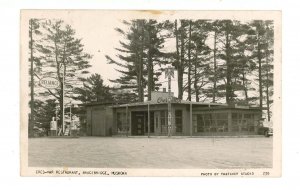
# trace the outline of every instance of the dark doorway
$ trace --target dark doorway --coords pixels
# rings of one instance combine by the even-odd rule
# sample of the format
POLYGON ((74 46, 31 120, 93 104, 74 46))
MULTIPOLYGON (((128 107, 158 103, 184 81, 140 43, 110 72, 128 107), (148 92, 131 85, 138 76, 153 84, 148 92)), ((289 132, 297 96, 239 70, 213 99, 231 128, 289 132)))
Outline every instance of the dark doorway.
POLYGON ((132 112, 132 135, 144 135, 144 128, 145 120, 144 113, 142 112, 132 112))
MULTIPOLYGON (((131 116, 132 122, 131 120, 132 126, 131 130, 132 135, 140 136, 147 135, 148 133, 148 112, 140 111, 142 112, 132 112, 132 118, 131 116)), ((150 133, 154 133, 154 112, 150 112, 150 133)))

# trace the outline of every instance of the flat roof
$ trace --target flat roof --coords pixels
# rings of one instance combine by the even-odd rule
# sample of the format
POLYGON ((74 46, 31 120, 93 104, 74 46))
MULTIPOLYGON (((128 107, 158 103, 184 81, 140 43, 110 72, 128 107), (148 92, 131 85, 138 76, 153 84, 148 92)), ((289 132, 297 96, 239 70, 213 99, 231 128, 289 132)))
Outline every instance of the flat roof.
MULTIPOLYGON (((169 103, 165 102, 159 103, 150 101, 146 101, 144 102, 140 102, 125 104, 116 105, 110 106, 114 108, 125 107, 141 106, 145 106, 149 104, 150 105, 165 105, 169 103)), ((194 105, 198 105, 215 106, 228 106, 228 104, 219 103, 215 103, 199 102, 195 102, 182 100, 179 102, 173 102, 170 104, 181 104, 190 105, 190 104, 194 105)))
POLYGON ((113 105, 116 103, 112 102, 93 102, 89 103, 82 104, 80 105, 87 106, 102 105, 113 105))
MULTIPOLYGON (((187 105, 208 106, 206 107, 202 107, 203 110, 208 109, 212 106, 215 108, 213 109, 239 109, 256 110, 260 110, 260 108, 258 107, 244 106, 234 105, 230 105, 223 103, 219 103, 199 102, 195 102, 183 100, 180 100, 180 102, 173 102, 170 104, 175 105, 173 104, 182 105, 187 105)), ((155 105, 167 105, 167 102, 159 102, 161 103, 150 101, 146 101, 144 102, 139 102, 124 104, 116 104, 113 102, 96 102, 85 104, 85 106, 91 106, 104 105, 108 106, 112 108, 120 108, 133 107, 140 106, 155 105)))

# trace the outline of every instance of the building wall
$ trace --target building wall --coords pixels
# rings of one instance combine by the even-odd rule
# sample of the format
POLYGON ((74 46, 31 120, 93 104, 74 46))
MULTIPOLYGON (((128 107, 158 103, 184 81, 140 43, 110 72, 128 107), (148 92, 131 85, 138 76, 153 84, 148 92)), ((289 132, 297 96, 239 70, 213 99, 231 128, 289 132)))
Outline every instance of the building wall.
MULTIPOLYGON (((143 112, 147 114, 148 110, 147 105, 142 105, 144 106, 128 107, 127 113, 128 115, 128 128, 129 128, 128 132, 118 130, 118 123, 117 119, 118 115, 122 114, 125 115, 126 113, 126 109, 125 107, 115 108, 113 110, 113 118, 114 116, 113 122, 114 120, 113 127, 113 135, 131 135, 132 127, 132 113, 135 112, 143 112)), ((182 112, 182 123, 183 129, 182 127, 182 132, 176 132, 176 128, 174 127, 172 128, 173 134, 180 135, 187 135, 190 129, 186 129, 186 123, 189 122, 189 117, 188 113, 186 109, 186 105, 182 105, 176 104, 178 105, 172 105, 172 118, 171 123, 172 121, 172 126, 175 126, 175 111, 177 110, 181 110, 182 112)), ((167 107, 164 103, 163 105, 151 105, 150 108, 150 112, 153 112, 155 117, 154 118, 158 116, 158 120, 159 126, 161 123, 161 117, 160 112, 163 111, 167 112, 167 107)), ((157 135, 157 130, 155 129, 154 133, 151 133, 151 135, 157 135)), ((165 134, 159 134, 162 135, 167 135, 165 134)))
MULTIPOLYGON (((245 114, 253 114, 253 119, 259 121, 261 112, 259 110, 243 109, 230 108, 224 109, 214 108, 210 108, 199 105, 193 105, 192 110, 192 123, 190 120, 190 104, 172 104, 172 126, 175 126, 175 110, 182 110, 182 132, 176 132, 176 127, 173 127, 172 134, 178 136, 195 136, 202 135, 207 136, 230 135, 240 135, 257 134, 257 128, 246 131, 242 125, 236 125, 236 120, 232 117, 238 114, 242 114, 239 116, 241 121, 247 120, 245 114), (197 127, 197 123, 195 123, 195 116, 198 114, 217 114, 222 113, 228 114, 225 119, 227 122, 227 126, 228 126, 226 130, 220 131, 219 128, 214 131, 211 128, 210 131, 205 131, 199 132, 197 127)), ((92 136, 100 136, 121 135, 126 136, 132 134, 132 112, 142 112, 146 114, 148 109, 146 105, 123 107, 117 107, 111 108, 110 106, 102 105, 96 105, 87 108, 87 135, 92 136), (118 122, 118 116, 126 117, 122 119, 122 130, 118 129, 118 125, 121 125, 118 122)), ((160 114, 161 111, 167 111, 167 105, 165 104, 150 105, 150 111, 155 113, 153 114, 158 117, 158 123, 160 124, 161 121, 160 114)), ((149 134, 152 136, 161 135, 167 135, 158 133, 154 125, 154 133, 149 134)), ((221 126, 217 122, 218 126, 214 128, 221 126)), ((148 132, 143 135, 148 135, 148 132)), ((145 123, 145 127, 148 125, 145 123)), ((256 125, 255 123, 252 125, 256 125)))
POLYGON ((95 105, 97 106, 87 107, 87 135, 90 136, 108 136, 112 135, 113 117, 112 109, 107 106, 103 105, 95 105))
POLYGON ((210 136, 227 135, 252 135, 257 134, 257 123, 260 117, 261 112, 257 110, 243 109, 220 109, 222 110, 214 109, 209 110, 194 110, 193 115, 193 135, 197 136, 198 135, 210 136), (213 117, 210 121, 208 116, 213 117), (200 129, 204 131, 196 131, 200 128, 200 129), (219 119, 218 116, 223 116, 219 119), (223 123, 227 122, 227 124, 223 123), (208 122, 211 121, 211 123, 208 122))

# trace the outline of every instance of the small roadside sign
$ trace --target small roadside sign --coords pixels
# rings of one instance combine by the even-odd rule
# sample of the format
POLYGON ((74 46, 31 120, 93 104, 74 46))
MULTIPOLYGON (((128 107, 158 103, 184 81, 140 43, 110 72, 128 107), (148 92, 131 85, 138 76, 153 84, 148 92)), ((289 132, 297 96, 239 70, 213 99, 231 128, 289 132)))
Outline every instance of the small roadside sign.
POLYGON ((174 78, 174 68, 173 67, 169 67, 165 69, 165 78, 171 77, 174 78))

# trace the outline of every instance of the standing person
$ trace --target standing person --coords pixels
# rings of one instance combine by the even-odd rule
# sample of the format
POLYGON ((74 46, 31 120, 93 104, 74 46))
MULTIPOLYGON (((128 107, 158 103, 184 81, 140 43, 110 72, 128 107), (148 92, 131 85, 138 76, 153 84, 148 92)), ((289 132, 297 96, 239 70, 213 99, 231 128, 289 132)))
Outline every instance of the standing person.
POLYGON ((72 136, 78 136, 78 122, 79 122, 77 117, 74 115, 72 118, 71 126, 72 136))
POLYGON ((52 121, 50 123, 50 136, 56 136, 57 130, 57 123, 54 119, 56 118, 52 117, 52 121))

